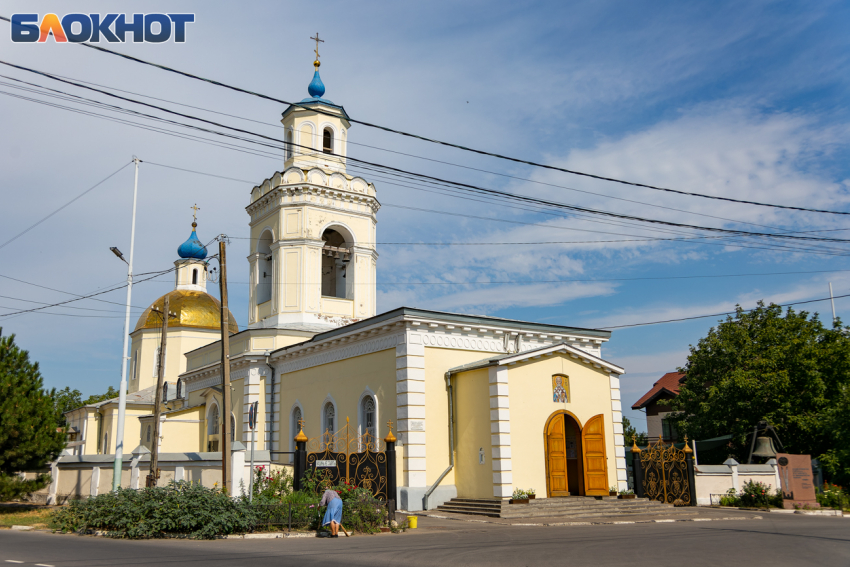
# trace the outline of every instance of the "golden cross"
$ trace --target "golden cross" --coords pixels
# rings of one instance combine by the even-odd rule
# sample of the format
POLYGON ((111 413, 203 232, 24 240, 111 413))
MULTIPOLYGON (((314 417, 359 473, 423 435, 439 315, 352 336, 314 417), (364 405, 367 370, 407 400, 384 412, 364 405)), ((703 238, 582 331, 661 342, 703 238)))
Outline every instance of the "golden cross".
POLYGON ((319 33, 317 32, 316 37, 312 37, 309 39, 317 41, 316 42, 316 47, 315 51, 316 55, 316 59, 319 60, 319 50, 318 52, 319 47, 319 43, 322 42, 323 44, 324 40, 319 40, 319 33))
POLYGON ((305 422, 304 422, 303 418, 300 418, 298 421, 299 428, 302 430, 303 430, 303 426, 305 422))
POLYGON ((389 429, 391 430, 393 425, 393 422, 392 421, 388 421, 387 424, 389 429))
POLYGON ((200 210, 200 207, 196 206, 198 205, 196 204, 189 208, 193 209, 193 222, 196 222, 197 218, 197 211, 200 210))

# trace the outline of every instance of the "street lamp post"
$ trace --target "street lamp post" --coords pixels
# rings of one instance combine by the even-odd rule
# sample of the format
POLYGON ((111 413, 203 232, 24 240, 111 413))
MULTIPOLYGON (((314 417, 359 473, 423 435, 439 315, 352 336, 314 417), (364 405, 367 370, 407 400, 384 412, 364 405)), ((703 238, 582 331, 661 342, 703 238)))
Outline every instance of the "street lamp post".
POLYGON ((123 453, 124 431, 126 408, 128 345, 131 308, 131 298, 133 278, 133 262, 137 198, 138 178, 138 167, 140 160, 134 156, 133 161, 135 165, 134 184, 129 261, 125 260, 116 247, 110 248, 119 258, 128 264, 127 287, 126 305, 121 367, 121 378, 119 392, 119 406, 116 433, 115 456, 113 470, 113 492, 120 487, 123 465, 123 453))

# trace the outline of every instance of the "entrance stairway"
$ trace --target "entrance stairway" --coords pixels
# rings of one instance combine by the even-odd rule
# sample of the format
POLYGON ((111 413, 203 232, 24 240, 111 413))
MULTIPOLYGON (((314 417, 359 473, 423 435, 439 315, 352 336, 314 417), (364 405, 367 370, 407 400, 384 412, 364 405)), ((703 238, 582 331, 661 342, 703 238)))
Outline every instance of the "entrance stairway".
POLYGON ((573 497, 534 499, 527 504, 510 504, 507 500, 491 499, 456 498, 437 507, 437 511, 459 514, 465 514, 501 518, 561 517, 570 518, 623 516, 643 514, 672 514, 685 513, 689 510, 684 507, 677 507, 657 501, 644 498, 621 500, 614 497, 605 497, 601 498, 574 496, 573 497))

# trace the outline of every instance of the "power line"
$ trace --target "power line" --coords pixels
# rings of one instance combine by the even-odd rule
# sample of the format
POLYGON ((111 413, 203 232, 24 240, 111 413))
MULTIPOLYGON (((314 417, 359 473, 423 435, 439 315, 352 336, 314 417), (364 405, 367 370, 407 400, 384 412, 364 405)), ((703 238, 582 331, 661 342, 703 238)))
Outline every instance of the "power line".
MULTIPOLYGON (((735 314, 736 311, 727 312, 674 319, 664 320, 642 323, 638 323, 625 325, 598 327, 600 329, 616 329, 661 324, 686 321, 735 314)), ((841 298, 850 297, 850 294, 845 294, 832 297, 823 298, 804 301, 794 302, 777 305, 780 307, 787 307, 824 301, 828 301, 841 298)), ((747 313, 756 309, 756 308, 742 310, 747 313)))
POLYGON ((129 165, 130 161, 117 170, 81 193, 52 212, 2 244, 0 244, 0 249, 4 248, 4 247, 30 231, 84 196, 117 174, 129 165))
MULTIPOLYGON (((679 190, 583 172, 494 153, 399 130, 361 120, 348 117, 349 122, 403 136, 486 156, 531 166, 599 180, 688 196, 759 206, 818 213, 841 215, 850 215, 850 212, 828 210, 766 203, 698 193, 679 190)), ((80 45, 129 60, 245 94, 278 103, 308 110, 330 116, 337 116, 336 114, 263 94, 183 71, 164 65, 151 62, 97 45, 81 42, 80 45)), ((0 19, 11 23, 11 19, 0 15, 0 19)))
MULTIPOLYGON (((0 314, 0 317, 4 317, 40 311, 47 308, 61 306, 84 299, 88 299, 124 288, 128 284, 123 284, 112 288, 83 296, 80 296, 66 301, 49 304, 43 305, 45 306, 8 313, 0 314)), ((150 277, 139 280, 133 283, 139 283, 153 279, 158 276, 166 274, 176 270, 176 267, 156 273, 156 274, 150 277)), ((9 279, 15 279, 5 276, 0 276, 9 279)))
MULTIPOLYGON (((67 306, 66 309, 70 309, 86 311, 104 312, 111 313, 121 313, 121 310, 111 309, 101 309, 81 307, 67 306)), ((18 301, 43 305, 52 305, 50 303, 26 299, 2 295, 0 295, 0 298, 8 299, 18 301)), ((19 309, 19 307, 2 307, 5 309, 19 309)), ((138 312, 142 308, 133 308, 138 312)))
MULTIPOLYGON (((226 149, 230 149, 263 157, 265 152, 257 153, 232 144, 221 144, 212 142, 196 136, 177 134, 171 131, 159 128, 147 126, 121 119, 116 119, 93 113, 39 100, 0 91, 0 94, 4 94, 25 100, 90 116, 99 118, 193 141, 197 141, 226 149)), ((392 206, 425 212, 465 217, 498 222, 504 222, 517 224, 583 232, 592 232, 604 234, 623 235, 622 233, 554 226, 537 223, 532 223, 487 217, 480 217, 455 213, 395 205, 390 203, 384 203, 384 206, 392 206)), ((822 247, 814 248, 804 248, 774 244, 769 247, 759 246, 750 246, 731 241, 728 243, 704 241, 700 243, 721 246, 731 246, 739 248, 756 249, 775 251, 782 250, 794 252, 810 252, 821 255, 841 256, 846 254, 840 252, 834 253, 823 251, 822 247)), ((452 197, 479 202, 504 206, 509 205, 496 202, 482 200, 458 195, 453 192, 433 191, 419 187, 387 181, 386 183, 390 185, 441 194, 447 194, 452 197)), ((656 238, 642 235, 637 241, 651 241, 656 240, 683 241, 703 239, 733 239, 739 237, 735 236, 712 237, 708 236, 681 238, 656 238)), ((243 180, 161 164, 153 164, 193 173, 253 184, 253 181, 243 180)), ((550 211, 540 209, 535 206, 520 206, 516 204, 510 204, 512 209, 526 210, 540 214, 554 215, 558 218, 567 218, 550 211)), ((588 217, 593 222, 629 226, 629 223, 616 222, 612 223, 588 217)), ((96 102, 95 106, 102 107, 121 108, 96 102)), ((581 217, 587 216, 573 213, 572 216, 581 217)), ((69 95, 84 100, 91 100, 73 95, 69 95)), ((671 232, 670 230, 654 229, 663 232, 671 232)), ((796 232, 824 232, 820 231, 793 231, 796 232)), ((280 156, 268 154, 278 160, 280 156)), ((164 120, 157 117, 149 117, 158 120, 164 120)), ((135 111, 126 111, 126 113, 135 113, 135 111)))
MULTIPOLYGON (((394 154, 489 174, 530 183, 612 199, 630 203, 659 208, 666 210, 727 221, 780 230, 776 227, 745 221, 736 220, 700 212, 682 209, 610 195, 602 193, 555 184, 455 163, 422 156, 348 140, 347 144, 373 149, 394 154)), ((280 125, 222 112, 135 92, 57 74, 58 77, 151 99, 238 119, 276 128, 283 128, 280 125)), ((0 83, 15 88, 68 100, 64 96, 50 95, 43 92, 5 83, 0 83)), ((4 75, 0 76, 45 90, 53 90, 42 86, 4 75)), ((310 135, 315 139, 322 137, 318 132, 310 135)))
MULTIPOLYGON (((829 242, 850 242, 850 240, 816 237, 806 237, 708 227, 646 218, 567 204, 523 195, 519 195, 460 182, 452 181, 354 158, 342 156, 331 152, 331 155, 356 162, 377 167, 403 175, 412 175, 420 178, 442 183, 448 183, 456 187, 481 194, 494 195, 523 202, 529 202, 545 206, 615 218, 668 226, 738 235, 829 242)), ((44 76, 57 81, 70 84, 129 102, 157 109, 161 111, 283 144, 287 146, 303 146, 282 140, 163 108, 158 106, 120 96, 87 86, 62 79, 52 74, 13 64, 0 60, 2 64, 25 71, 44 76)), ((253 140, 241 138, 221 132, 138 113, 141 115, 210 133, 238 139, 261 145, 269 145, 253 140)), ((306 148, 312 152, 316 151, 312 148, 306 148)))

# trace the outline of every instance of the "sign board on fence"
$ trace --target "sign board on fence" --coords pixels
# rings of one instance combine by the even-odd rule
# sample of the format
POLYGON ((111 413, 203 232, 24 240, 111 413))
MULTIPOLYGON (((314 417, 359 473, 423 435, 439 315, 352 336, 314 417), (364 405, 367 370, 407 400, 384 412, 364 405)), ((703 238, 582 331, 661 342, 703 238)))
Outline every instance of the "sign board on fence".
POLYGON ((338 463, 334 460, 317 460, 316 463, 316 467, 336 467, 338 463))
POLYGON ((792 509, 796 506, 820 507, 816 500, 810 455, 797 455, 777 453, 776 457, 779 468, 780 482, 784 498, 783 505, 785 509, 792 509))

